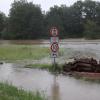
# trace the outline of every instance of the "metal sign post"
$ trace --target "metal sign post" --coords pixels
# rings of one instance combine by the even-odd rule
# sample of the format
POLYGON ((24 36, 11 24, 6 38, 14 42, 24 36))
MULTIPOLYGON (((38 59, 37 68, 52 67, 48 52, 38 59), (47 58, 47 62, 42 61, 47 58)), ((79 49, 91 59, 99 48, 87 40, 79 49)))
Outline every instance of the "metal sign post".
POLYGON ((55 68, 56 66, 56 58, 58 57, 59 43, 58 33, 58 29, 56 27, 52 27, 50 30, 51 38, 50 39, 51 45, 50 50, 51 48, 51 58, 53 58, 53 64, 55 68))

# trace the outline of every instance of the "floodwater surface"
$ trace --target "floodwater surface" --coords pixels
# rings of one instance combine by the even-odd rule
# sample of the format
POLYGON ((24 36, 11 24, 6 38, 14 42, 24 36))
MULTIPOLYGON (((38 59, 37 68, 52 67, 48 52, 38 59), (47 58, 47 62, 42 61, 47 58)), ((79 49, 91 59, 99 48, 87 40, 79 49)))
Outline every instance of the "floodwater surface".
POLYGON ((12 84, 17 87, 22 88, 26 90, 35 91, 35 92, 38 91, 46 95, 48 99, 49 100, 100 100, 100 84, 98 83, 90 82, 82 80, 76 79, 73 77, 72 77, 61 75, 56 76, 45 70, 33 69, 25 68, 21 68, 20 66, 10 63, 5 63, 2 65, 0 65, 0 80, 1 82, 5 82, 5 81, 12 84))
MULTIPOLYGON (((34 92, 38 91, 44 94, 45 94, 48 99, 49 100, 100 100, 100 83, 93 82, 82 80, 77 79, 73 77, 61 75, 58 75, 56 76, 45 70, 33 69, 26 68, 22 68, 22 65, 18 64, 9 63, 5 63, 2 65, 0 65, 0 82, 5 82, 5 81, 12 84, 17 87, 22 88, 26 90, 34 91, 34 92)), ((70 59, 74 57, 92 57, 97 59, 100 60, 100 42, 96 43, 81 43, 81 45, 78 41, 77 43, 72 42, 68 43, 67 42, 60 44, 60 49, 61 47, 63 51, 60 54, 59 59, 58 57, 58 62, 62 62, 64 63, 70 59)), ((52 58, 44 58, 40 61, 37 62, 41 63, 47 62, 50 62, 52 58), (51 59, 49 60, 47 59, 51 59)), ((43 44, 39 46, 46 47, 50 47, 50 45, 48 44, 43 44)))

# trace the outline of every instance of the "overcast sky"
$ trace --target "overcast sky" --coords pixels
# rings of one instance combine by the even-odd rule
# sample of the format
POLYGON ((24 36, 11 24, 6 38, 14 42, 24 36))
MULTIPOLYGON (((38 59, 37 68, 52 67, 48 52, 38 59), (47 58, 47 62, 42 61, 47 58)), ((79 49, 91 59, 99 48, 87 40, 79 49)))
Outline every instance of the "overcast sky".
MULTIPOLYGON (((54 6, 55 5, 61 6, 59 5, 64 4, 66 4, 68 6, 72 5, 73 3, 77 1, 78 0, 26 0, 30 2, 31 1, 35 4, 40 4, 42 9, 43 10, 48 11, 50 7, 54 6)), ((4 12, 7 16, 9 12, 10 7, 11 9, 11 3, 15 0, 0 0, 0 11, 4 12)), ((93 0, 96 1, 100 1, 100 0, 93 0)))

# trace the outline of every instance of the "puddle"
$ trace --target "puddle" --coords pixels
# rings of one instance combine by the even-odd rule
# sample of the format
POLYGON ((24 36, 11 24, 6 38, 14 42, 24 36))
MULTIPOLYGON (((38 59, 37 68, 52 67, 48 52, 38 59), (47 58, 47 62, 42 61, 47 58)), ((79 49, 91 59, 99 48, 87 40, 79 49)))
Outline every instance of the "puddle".
POLYGON ((22 88, 26 90, 35 91, 39 91, 45 94, 49 100, 100 100, 100 85, 99 83, 95 83, 89 82, 83 80, 79 80, 72 77, 60 75, 56 76, 45 70, 34 69, 24 68, 20 68, 20 65, 19 67, 14 64, 9 63, 5 63, 2 65, 0 65, 0 81, 6 81, 13 84, 14 85, 20 88, 22 88))

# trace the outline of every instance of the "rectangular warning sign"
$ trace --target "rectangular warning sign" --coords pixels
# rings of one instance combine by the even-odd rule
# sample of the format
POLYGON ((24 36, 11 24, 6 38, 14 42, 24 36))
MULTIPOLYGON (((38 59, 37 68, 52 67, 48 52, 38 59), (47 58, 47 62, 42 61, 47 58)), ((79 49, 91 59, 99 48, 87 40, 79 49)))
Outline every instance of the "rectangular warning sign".
POLYGON ((57 58, 58 56, 58 52, 52 52, 51 54, 51 58, 57 58))
POLYGON ((50 41, 51 44, 55 42, 58 43, 59 43, 59 37, 52 37, 51 36, 50 41))

